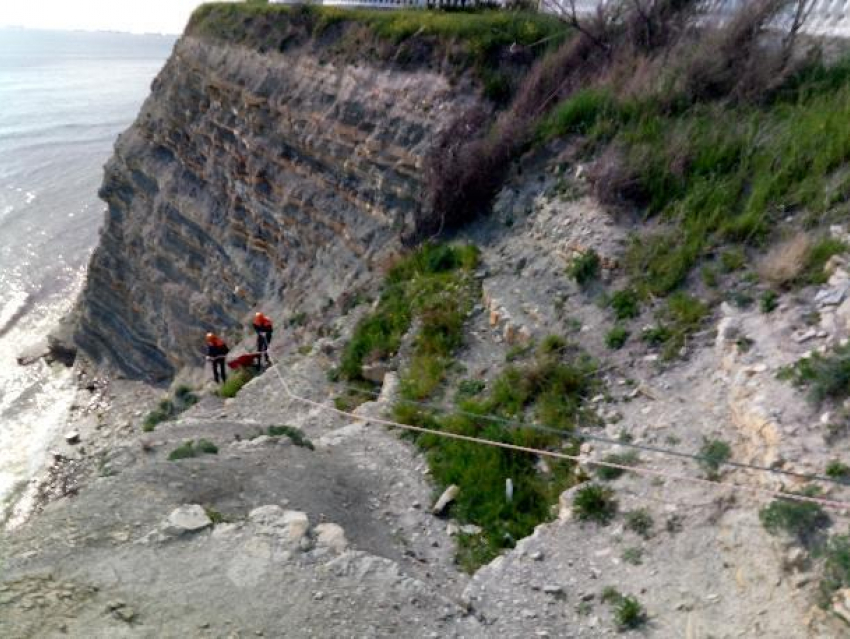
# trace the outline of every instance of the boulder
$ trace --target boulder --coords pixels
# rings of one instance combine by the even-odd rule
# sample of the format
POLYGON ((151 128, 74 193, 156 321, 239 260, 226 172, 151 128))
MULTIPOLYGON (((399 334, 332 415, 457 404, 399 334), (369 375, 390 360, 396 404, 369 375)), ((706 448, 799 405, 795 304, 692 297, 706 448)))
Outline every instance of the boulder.
POLYGON ((460 491, 460 488, 456 485, 452 484, 446 489, 434 505, 432 509, 433 514, 437 515, 442 514, 448 505, 456 498, 460 491))
POLYGON ((361 374, 364 379, 377 383, 382 383, 389 369, 386 363, 380 362, 375 362, 377 363, 365 364, 361 367, 361 374))
POLYGON ((204 510, 202 506, 195 504, 193 505, 183 505, 174 510, 169 516, 163 530, 166 535, 173 536, 178 536, 197 532, 211 526, 212 522, 204 510))
POLYGON ((323 523, 315 527, 316 537, 316 546, 322 548, 328 548, 338 553, 342 553, 347 549, 348 543, 343 528, 337 524, 331 523, 323 523))
POLYGON ((272 535, 297 544, 306 535, 309 528, 309 520, 307 514, 301 511, 285 510, 277 505, 266 505, 255 509, 250 512, 248 518, 250 522, 256 525, 260 534, 272 535))

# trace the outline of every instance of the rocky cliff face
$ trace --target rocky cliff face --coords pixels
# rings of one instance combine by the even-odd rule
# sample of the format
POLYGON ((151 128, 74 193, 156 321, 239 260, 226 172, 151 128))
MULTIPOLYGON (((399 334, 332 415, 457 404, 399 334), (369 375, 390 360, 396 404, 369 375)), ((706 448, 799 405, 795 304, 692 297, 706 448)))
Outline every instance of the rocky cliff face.
POLYGON ((95 360, 111 362, 131 378, 168 379, 181 367, 200 360, 204 332, 213 330, 234 336, 257 304, 291 313, 319 313, 393 255, 419 210, 424 154, 455 113, 477 103, 475 91, 453 89, 447 77, 433 71, 327 62, 313 48, 297 47, 284 54, 228 45, 220 41, 183 36, 157 80, 135 124, 118 139, 100 194, 109 206, 99 245, 91 260, 87 283, 79 305, 74 342, 95 360))

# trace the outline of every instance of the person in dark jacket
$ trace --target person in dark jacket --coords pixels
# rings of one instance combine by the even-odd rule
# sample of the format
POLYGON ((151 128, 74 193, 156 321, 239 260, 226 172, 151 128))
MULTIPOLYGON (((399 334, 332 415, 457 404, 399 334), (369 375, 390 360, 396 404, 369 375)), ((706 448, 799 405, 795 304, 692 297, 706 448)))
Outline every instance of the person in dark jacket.
POLYGON ((207 333, 206 337, 207 351, 207 360, 212 363, 214 377, 215 383, 222 383, 226 381, 225 364, 225 359, 229 349, 223 340, 213 333, 207 333))
POLYGON ((257 335, 257 343, 256 352, 258 353, 256 363, 258 371, 261 368, 263 354, 265 357, 265 362, 267 366, 271 364, 268 354, 268 348, 272 339, 273 333, 273 326, 271 320, 261 312, 257 312, 254 318, 253 327, 257 335))

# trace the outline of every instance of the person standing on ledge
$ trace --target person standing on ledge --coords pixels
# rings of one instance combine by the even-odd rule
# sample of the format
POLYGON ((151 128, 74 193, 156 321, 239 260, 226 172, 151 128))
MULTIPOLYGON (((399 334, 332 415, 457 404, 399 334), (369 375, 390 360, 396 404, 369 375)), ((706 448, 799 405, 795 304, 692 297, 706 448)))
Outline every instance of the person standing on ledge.
POLYGON ((265 362, 268 367, 271 363, 268 354, 268 348, 272 339, 273 331, 272 321, 261 312, 257 312, 254 318, 253 327, 257 335, 257 345, 256 349, 257 355, 256 366, 259 371, 262 366, 262 358, 265 357, 265 362))
POLYGON ((207 360, 212 363, 214 377, 215 383, 224 383, 226 380, 225 365, 225 357, 228 353, 229 349, 223 340, 211 332, 206 334, 207 354, 207 360))

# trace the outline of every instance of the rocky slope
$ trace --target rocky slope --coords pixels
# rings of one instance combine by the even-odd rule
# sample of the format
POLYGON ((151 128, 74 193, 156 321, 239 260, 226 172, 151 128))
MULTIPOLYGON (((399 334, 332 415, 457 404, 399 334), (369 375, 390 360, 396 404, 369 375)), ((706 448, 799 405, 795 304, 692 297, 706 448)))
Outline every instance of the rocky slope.
POLYGON ((279 312, 284 301, 289 315, 305 313, 312 318, 361 283, 399 248, 402 232, 412 230, 421 202, 423 154, 454 114, 478 102, 475 92, 450 86, 448 77, 437 72, 327 61, 309 47, 262 53, 222 41, 185 35, 157 79, 135 125, 119 138, 100 193, 109 207, 98 248, 93 256, 73 338, 77 346, 95 360, 115 364, 126 374, 153 380, 170 378, 182 366, 197 362, 204 332, 238 330, 257 303, 279 312))

